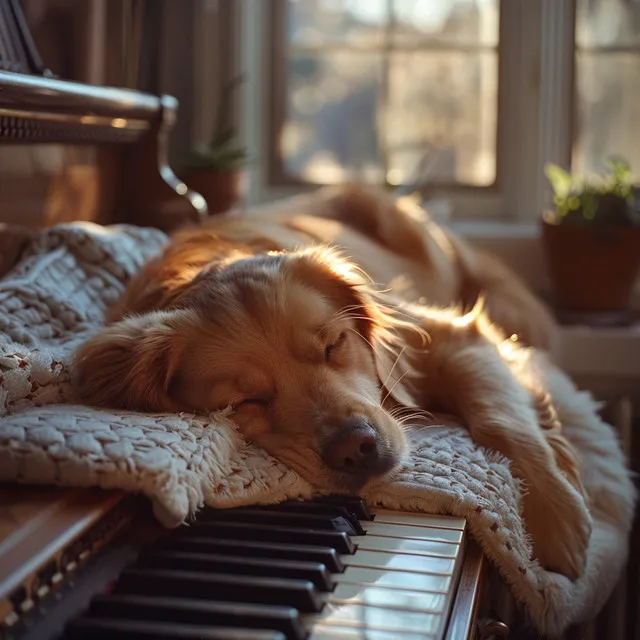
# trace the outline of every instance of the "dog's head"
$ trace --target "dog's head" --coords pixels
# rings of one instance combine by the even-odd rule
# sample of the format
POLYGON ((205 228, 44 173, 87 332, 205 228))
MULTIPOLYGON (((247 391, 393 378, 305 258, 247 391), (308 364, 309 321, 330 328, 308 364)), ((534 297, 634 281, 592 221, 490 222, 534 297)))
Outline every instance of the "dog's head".
POLYGON ((174 301, 172 308, 126 319, 109 326, 79 349, 76 359, 76 384, 82 398, 92 404, 141 410, 181 410, 210 411, 232 407, 233 417, 245 438, 257 444, 316 484, 338 490, 354 491, 371 479, 389 474, 399 466, 408 446, 401 424, 388 410, 387 387, 401 404, 411 403, 398 379, 393 335, 401 328, 412 330, 378 305, 361 275, 331 250, 318 249, 238 259, 204 269, 174 301))

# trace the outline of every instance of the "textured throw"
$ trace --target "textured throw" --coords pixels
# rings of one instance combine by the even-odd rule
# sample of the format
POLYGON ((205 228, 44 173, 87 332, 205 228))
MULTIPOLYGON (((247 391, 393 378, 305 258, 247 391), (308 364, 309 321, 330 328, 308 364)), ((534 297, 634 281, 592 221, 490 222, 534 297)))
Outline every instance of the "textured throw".
MULTIPOLYGON (((105 412, 74 404, 67 366, 73 348, 102 326, 104 311, 123 290, 127 279, 167 241, 159 231, 123 226, 104 228, 86 222, 56 226, 38 236, 17 266, 0 281, 0 417, 0 479, 7 481, 115 488, 144 493, 152 500, 157 518, 167 526, 176 526, 204 505, 227 507, 312 496, 312 488, 296 474, 259 449, 245 444, 229 417, 222 413, 206 416, 105 412)), ((465 516, 471 531, 540 632, 553 633, 596 612, 612 590, 626 558, 626 527, 596 518, 586 575, 575 583, 542 569, 531 557, 531 550, 519 511, 520 489, 503 457, 474 445, 463 428, 444 416, 439 426, 415 430, 411 462, 396 481, 368 488, 365 499, 388 508, 465 516)), ((608 427, 600 436, 615 449, 614 436, 608 427)), ((613 472, 626 477, 622 463, 613 472)))

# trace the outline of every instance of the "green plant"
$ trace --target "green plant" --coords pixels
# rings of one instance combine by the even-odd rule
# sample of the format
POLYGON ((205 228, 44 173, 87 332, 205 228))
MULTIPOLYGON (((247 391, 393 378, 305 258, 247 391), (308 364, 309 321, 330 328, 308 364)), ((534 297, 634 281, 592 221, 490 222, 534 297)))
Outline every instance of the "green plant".
POLYGON ((239 144, 237 138, 237 132, 234 126, 230 124, 231 98, 233 93, 244 81, 244 77, 240 76, 231 80, 223 90, 218 111, 217 121, 212 138, 208 143, 199 143, 195 145, 183 160, 182 165, 185 169, 198 170, 233 171, 240 169, 245 165, 247 157, 246 149, 239 144))
POLYGON ((545 174, 554 191, 555 212, 546 212, 544 220, 557 224, 615 226, 623 226, 639 224, 638 198, 633 176, 629 165, 625 160, 618 158, 609 158, 606 163, 608 172, 592 175, 572 175, 557 165, 549 163, 545 166, 545 174))

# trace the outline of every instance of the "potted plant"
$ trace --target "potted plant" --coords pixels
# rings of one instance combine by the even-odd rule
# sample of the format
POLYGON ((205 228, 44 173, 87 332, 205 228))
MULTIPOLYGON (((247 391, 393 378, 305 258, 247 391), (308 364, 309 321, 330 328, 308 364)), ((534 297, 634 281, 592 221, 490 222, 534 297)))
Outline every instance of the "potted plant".
POLYGON ((194 146, 181 163, 180 177, 187 185, 205 198, 210 215, 228 211, 238 200, 241 194, 241 185, 246 156, 245 149, 239 144, 236 129, 229 121, 230 102, 231 94, 242 81, 242 78, 236 78, 230 82, 229 86, 223 91, 215 129, 211 140, 207 143, 200 143, 194 146))
POLYGON ((555 209, 544 213, 542 223, 542 239, 557 306, 561 312, 609 312, 625 314, 628 310, 632 288, 640 266, 640 214, 638 192, 628 163, 621 159, 610 158, 607 163, 608 171, 602 174, 590 176, 572 176, 554 163, 546 165, 545 173, 553 189, 555 209))

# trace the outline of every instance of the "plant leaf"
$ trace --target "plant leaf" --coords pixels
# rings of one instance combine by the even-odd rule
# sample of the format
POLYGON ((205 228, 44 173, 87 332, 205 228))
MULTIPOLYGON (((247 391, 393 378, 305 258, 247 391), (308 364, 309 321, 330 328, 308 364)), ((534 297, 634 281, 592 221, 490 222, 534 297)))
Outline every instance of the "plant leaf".
POLYGON ((567 198, 571 191, 572 183, 572 179, 570 174, 558 165, 551 163, 547 163, 544 168, 545 175, 549 181, 556 196, 560 198, 567 198))

